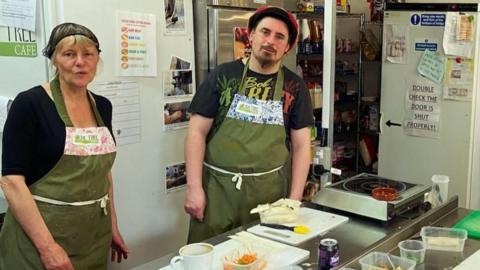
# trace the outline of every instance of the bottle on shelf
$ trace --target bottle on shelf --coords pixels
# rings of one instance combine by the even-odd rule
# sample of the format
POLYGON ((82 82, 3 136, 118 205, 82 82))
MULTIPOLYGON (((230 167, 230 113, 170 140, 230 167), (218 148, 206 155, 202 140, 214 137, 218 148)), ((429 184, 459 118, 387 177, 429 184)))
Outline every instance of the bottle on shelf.
POLYGON ((299 62, 296 67, 296 73, 299 77, 304 78, 303 71, 303 67, 302 67, 300 62, 299 62))
POLYGON ((302 31, 303 25, 303 20, 298 20, 297 18, 297 22, 299 26, 300 32, 299 30, 298 37, 297 50, 297 54, 304 54, 303 48, 304 50, 303 43, 303 35, 301 29, 302 31))
POLYGON ((303 20, 302 18, 302 26, 301 30, 302 40, 302 44, 303 50, 302 50, 304 54, 311 54, 312 52, 311 42, 310 29, 308 21, 305 17, 303 20))
POLYGON ((378 109, 376 105, 370 105, 369 108, 369 130, 372 131, 377 132, 379 127, 379 114, 378 109))
POLYGON ((314 93, 314 98, 312 103, 314 104, 314 108, 318 108, 322 107, 322 101, 323 103, 322 97, 323 91, 322 87, 320 83, 316 82, 315 84, 314 93))
POLYGON ((312 13, 316 10, 315 9, 313 1, 309 0, 297 0, 297 10, 300 12, 308 13, 312 13))
POLYGON ((360 47, 362 55, 363 55, 364 59, 368 61, 372 61, 376 59, 380 51, 380 47, 378 44, 374 44, 376 43, 375 38, 373 34, 370 30, 366 31, 361 31, 360 47), (370 43, 367 37, 368 34, 370 36, 372 41, 370 43))
POLYGON ((313 0, 314 9, 314 13, 320 14, 324 13, 324 9, 323 2, 322 0, 313 0))
POLYGON ((322 48, 321 43, 321 36, 320 32, 319 21, 313 19, 309 21, 309 25, 311 38, 311 44, 312 52, 313 54, 317 54, 321 53, 322 48))
POLYGON ((307 83, 307 87, 309 91, 310 97, 311 102, 313 107, 317 106, 316 105, 315 102, 315 84, 316 83, 311 82, 307 83))
POLYGON ((303 71, 303 78, 305 78, 309 77, 309 72, 308 61, 306 60, 304 60, 304 64, 302 69, 303 71))

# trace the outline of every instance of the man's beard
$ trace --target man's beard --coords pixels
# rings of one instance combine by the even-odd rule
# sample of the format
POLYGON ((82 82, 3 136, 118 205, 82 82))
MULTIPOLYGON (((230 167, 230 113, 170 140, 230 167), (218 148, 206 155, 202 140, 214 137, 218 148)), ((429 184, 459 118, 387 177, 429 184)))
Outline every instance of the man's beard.
POLYGON ((276 54, 277 52, 276 50, 268 46, 262 46, 259 53, 254 55, 262 68, 266 68, 272 66, 276 64, 281 60, 279 59, 275 59, 276 54), (274 51, 270 52, 270 54, 263 51, 264 48, 268 48, 272 50, 274 51))

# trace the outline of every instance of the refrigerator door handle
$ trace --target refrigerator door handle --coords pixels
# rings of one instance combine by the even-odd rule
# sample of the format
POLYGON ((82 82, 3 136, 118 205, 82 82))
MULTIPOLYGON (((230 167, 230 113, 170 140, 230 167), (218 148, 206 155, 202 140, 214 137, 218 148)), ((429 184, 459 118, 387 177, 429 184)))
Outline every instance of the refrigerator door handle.
POLYGON ((218 60, 218 41, 219 35, 218 30, 219 32, 218 12, 216 9, 212 8, 208 8, 208 18, 209 24, 207 25, 212 25, 208 31, 210 32, 208 36, 209 40, 208 41, 208 72, 212 71, 217 66, 218 60))
POLYGON ((383 112, 380 112, 379 128, 379 133, 382 134, 383 132, 383 112))

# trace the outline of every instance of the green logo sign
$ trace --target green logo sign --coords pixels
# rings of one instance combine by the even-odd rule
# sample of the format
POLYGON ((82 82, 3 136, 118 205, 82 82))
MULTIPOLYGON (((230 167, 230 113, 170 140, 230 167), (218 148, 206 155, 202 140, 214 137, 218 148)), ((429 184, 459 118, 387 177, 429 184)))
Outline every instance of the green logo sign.
POLYGON ((0 56, 22 57, 36 57, 37 55, 37 44, 35 43, 27 43, 21 42, 23 43, 15 42, 0 42, 0 56))
POLYGON ((82 135, 76 134, 74 137, 74 144, 80 145, 97 144, 99 143, 99 140, 97 135, 82 135))
POLYGON ((237 109, 237 112, 245 114, 254 116, 258 116, 260 113, 260 108, 257 106, 252 104, 242 103, 244 102, 239 102, 236 109, 237 109))

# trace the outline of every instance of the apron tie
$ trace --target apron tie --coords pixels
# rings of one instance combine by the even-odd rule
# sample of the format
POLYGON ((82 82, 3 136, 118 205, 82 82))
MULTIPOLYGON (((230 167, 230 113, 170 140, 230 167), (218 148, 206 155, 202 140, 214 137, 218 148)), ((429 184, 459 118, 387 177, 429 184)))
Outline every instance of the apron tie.
POLYGON ((37 201, 39 201, 55 205, 66 206, 84 206, 93 204, 98 202, 100 203, 100 207, 103 211, 106 216, 108 213, 107 207, 107 203, 109 199, 109 195, 107 194, 102 197, 98 199, 94 200, 83 201, 77 202, 66 202, 48 198, 36 195, 33 195, 33 198, 37 201))
POLYGON ((245 174, 240 172, 236 173, 225 170, 212 165, 205 162, 202 163, 207 167, 216 171, 222 173, 229 175, 233 175, 232 179, 232 183, 233 182, 237 184, 235 186, 237 190, 241 190, 241 186, 243 181, 243 176, 251 176, 255 177, 264 175, 275 172, 279 170, 283 167, 283 165, 275 168, 271 170, 265 172, 255 173, 247 173, 245 174))
POLYGON ((234 176, 232 178, 232 182, 236 182, 236 186, 235 186, 237 190, 240 190, 241 188, 242 183, 243 179, 242 176, 244 175, 241 173, 236 173, 238 174, 234 174, 234 176))

